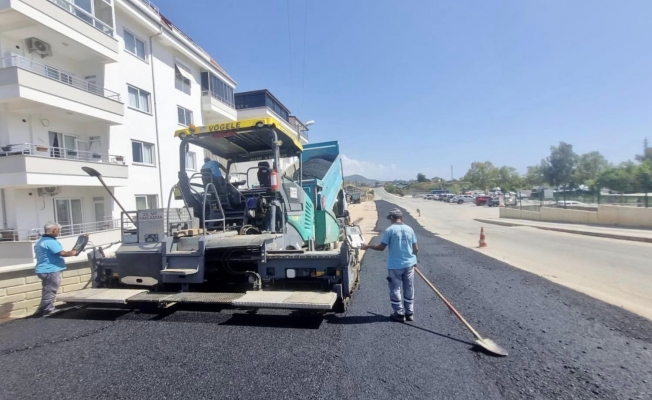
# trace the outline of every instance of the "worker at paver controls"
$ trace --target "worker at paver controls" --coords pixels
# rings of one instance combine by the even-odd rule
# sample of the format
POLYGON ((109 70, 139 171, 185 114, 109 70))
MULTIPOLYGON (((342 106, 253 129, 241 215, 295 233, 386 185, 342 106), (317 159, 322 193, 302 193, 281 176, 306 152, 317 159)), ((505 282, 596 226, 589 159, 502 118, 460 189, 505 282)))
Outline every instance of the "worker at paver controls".
POLYGON ((382 251, 389 246, 388 264, 387 262, 388 274, 387 280, 389 284, 391 305, 394 311, 389 318, 401 322, 414 320, 414 268, 417 263, 418 246, 416 236, 412 228, 403 223, 403 217, 400 209, 396 208, 391 210, 388 216, 392 223, 383 233, 380 244, 375 246, 362 244, 361 250, 369 249, 382 251))
POLYGON ((210 169, 213 176, 219 178, 223 177, 222 176, 222 175, 219 162, 209 159, 211 158, 206 157, 204 160, 204 164, 201 169, 210 169))
POLYGON ((54 306, 56 295, 61 283, 61 273, 67 268, 63 257, 70 257, 78 254, 74 251, 65 251, 60 243, 56 238, 60 233, 60 225, 52 223, 48 223, 44 227, 45 234, 35 243, 34 248, 36 263, 35 272, 42 282, 42 295, 41 302, 35 313, 36 316, 44 316, 49 314, 54 310, 54 306))

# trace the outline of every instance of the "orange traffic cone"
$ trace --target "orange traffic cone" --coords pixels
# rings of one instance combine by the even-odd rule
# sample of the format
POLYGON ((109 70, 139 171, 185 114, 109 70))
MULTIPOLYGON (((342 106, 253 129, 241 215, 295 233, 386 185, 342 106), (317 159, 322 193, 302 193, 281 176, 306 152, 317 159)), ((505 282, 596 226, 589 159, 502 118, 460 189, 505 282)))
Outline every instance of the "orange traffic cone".
POLYGON ((481 227, 481 229, 479 245, 480 248, 484 248, 488 246, 487 245, 483 227, 481 227))

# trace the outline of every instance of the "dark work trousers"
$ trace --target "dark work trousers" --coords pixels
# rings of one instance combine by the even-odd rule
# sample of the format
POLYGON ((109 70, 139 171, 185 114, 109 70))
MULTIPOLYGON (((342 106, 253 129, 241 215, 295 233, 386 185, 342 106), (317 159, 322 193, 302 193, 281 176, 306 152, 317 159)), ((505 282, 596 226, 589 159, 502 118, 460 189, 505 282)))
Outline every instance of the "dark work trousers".
POLYGON ((35 314, 47 314, 53 311, 57 292, 61 284, 61 272, 54 272, 50 273, 40 273, 36 275, 42 280, 42 297, 41 302, 35 314))
POLYGON ((407 267, 409 268, 395 269, 388 269, 388 280, 390 292, 390 299, 393 310, 398 314, 403 315, 412 315, 414 312, 414 267, 407 267))

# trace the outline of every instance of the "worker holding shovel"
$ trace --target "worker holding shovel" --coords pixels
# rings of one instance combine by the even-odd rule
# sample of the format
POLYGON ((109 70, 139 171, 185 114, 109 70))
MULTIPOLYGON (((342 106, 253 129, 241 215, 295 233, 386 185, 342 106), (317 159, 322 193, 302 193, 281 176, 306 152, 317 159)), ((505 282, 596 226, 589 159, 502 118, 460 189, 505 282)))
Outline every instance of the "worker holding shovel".
POLYGON ((391 210, 387 217, 393 223, 384 231, 379 245, 362 245, 360 249, 365 250, 369 249, 382 251, 389 246, 388 265, 388 275, 387 279, 389 284, 391 305, 394 311, 390 316, 392 320, 402 322, 414 320, 414 269, 417 263, 418 248, 416 235, 413 229, 403 223, 401 209, 396 208, 391 210))

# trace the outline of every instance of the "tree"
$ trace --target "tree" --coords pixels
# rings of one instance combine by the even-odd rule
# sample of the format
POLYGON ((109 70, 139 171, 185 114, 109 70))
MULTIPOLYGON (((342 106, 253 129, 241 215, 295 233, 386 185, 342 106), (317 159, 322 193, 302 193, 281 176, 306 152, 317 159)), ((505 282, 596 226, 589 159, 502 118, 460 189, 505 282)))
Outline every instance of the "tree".
POLYGON ((561 141, 558 147, 552 146, 550 155, 545 161, 545 165, 544 174, 546 181, 555 186, 565 185, 574 183, 573 180, 574 173, 578 162, 578 156, 573 150, 573 146, 561 141))
POLYGON ((574 181, 579 184, 586 184, 591 187, 594 186, 599 175, 611 167, 610 163, 599 152, 596 151, 588 153, 579 156, 577 166, 574 175, 574 181))
POLYGON ((487 189, 496 186, 499 176, 499 170, 491 162, 487 161, 488 162, 473 162, 470 169, 467 172, 463 178, 463 180, 470 183, 475 188, 486 190, 487 189))
POLYGON ((652 148, 649 147, 647 138, 645 139, 644 140, 643 151, 643 155, 636 155, 636 160, 640 162, 642 162, 648 160, 652 160, 652 148))
POLYGON ((418 173, 417 176, 417 181, 420 182, 427 182, 429 181, 424 174, 420 173, 418 173))
POLYGON ((513 167, 503 166, 498 171, 498 178, 497 183, 500 188, 504 191, 511 191, 520 189, 523 184, 523 180, 517 170, 513 167))
POLYGON ((619 192, 635 192, 637 188, 637 183, 636 174, 638 166, 629 160, 615 167, 610 168, 600 174, 597 181, 600 186, 619 192))
POLYGON ((544 173, 546 167, 545 160, 542 160, 540 165, 534 166, 528 166, 526 174, 523 179, 525 184, 531 187, 540 186, 546 184, 546 179, 544 173))

